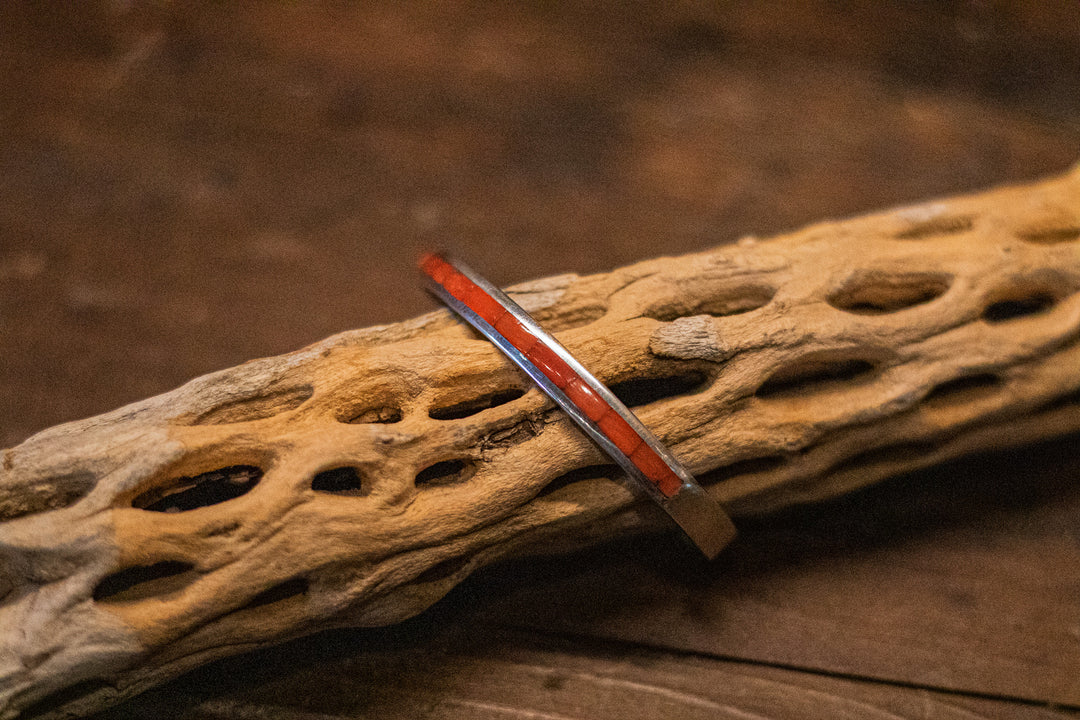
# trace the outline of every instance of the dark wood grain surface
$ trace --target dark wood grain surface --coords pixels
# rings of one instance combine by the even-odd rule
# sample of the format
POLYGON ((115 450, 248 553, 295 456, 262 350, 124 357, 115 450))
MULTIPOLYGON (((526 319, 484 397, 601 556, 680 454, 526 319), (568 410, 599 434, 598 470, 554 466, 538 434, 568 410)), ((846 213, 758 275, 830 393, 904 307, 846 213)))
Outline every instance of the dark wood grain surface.
MULTIPOLYGON (((842 216, 1062 171, 1080 158, 1080 6, 1075 3, 534 3, 115 3, 102 1, 56 6, 14 1, 0 6, 0 443, 13 445, 38 430, 167 390, 198 374, 305 345, 339 330, 404 319, 434 307, 416 283, 412 263, 421 248, 452 247, 500 285, 563 272, 587 273, 842 216)), ((618 543, 575 555, 530 560, 482 572, 422 617, 388 630, 339 630, 213 664, 110 711, 104 717, 326 718, 1073 717, 1080 707, 1080 437, 1011 453, 999 453, 908 476, 840 500, 745 524, 740 540, 714 565, 701 564, 670 536, 618 543)))
POLYGON ((489 604, 492 621, 552 633, 610 639, 631 644, 878 681, 1080 707, 1080 475, 1079 438, 1074 437, 1017 453, 996 453, 901 478, 842 499, 751 524, 742 522, 742 537, 718 562, 708 565, 680 557, 674 544, 641 543, 630 553, 623 548, 576 559, 530 563, 516 581, 491 580, 495 597, 502 586, 513 589, 489 604))

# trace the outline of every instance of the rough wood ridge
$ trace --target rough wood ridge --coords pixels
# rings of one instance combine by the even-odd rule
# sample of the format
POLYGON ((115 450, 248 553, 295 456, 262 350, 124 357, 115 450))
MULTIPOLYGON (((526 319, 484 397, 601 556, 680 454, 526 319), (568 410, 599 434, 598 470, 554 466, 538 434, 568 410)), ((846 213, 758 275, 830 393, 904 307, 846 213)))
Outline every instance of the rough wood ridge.
MULTIPOLYGON (((486 341, 441 310, 405 323, 344 333, 295 353, 246 363, 105 415, 49 429, 3 453, 0 475, 0 718, 13 718, 25 710, 55 715, 93 710, 210 660, 330 626, 389 624, 420 612, 478 567, 506 556, 581 546, 614 535, 664 527, 663 516, 624 487, 615 468, 486 341)), ((1079 169, 1060 179, 815 226, 765 242, 750 238, 697 255, 648 261, 596 276, 563 275, 520 285, 510 293, 628 403, 736 517, 829 497, 897 473, 979 449, 1021 443, 1080 430, 1080 175, 1079 169)))

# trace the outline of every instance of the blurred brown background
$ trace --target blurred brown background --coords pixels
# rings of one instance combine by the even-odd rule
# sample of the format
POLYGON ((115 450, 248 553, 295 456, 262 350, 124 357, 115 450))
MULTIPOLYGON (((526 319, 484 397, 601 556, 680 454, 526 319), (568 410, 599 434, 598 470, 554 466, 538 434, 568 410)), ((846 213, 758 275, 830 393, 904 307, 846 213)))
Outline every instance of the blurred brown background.
MULTIPOLYGON (((8 2, 0 10, 0 446, 14 445, 37 430, 167 390, 198 374, 302 346, 337 331, 406 318, 435 307, 414 279, 413 260, 424 247, 452 247, 500 285, 562 272, 593 273, 655 255, 682 253, 811 222, 1062 171, 1080 158, 1080 4, 1075 2, 905 1, 495 3, 471 2, 170 3, 165 0, 94 0, 80 3, 8 2)), ((752 529, 719 566, 708 569, 635 544, 493 572, 467 584, 439 609, 402 629, 380 633, 338 633, 222 665, 143 698, 116 716, 251 716, 288 706, 349 717, 497 717, 536 711, 559 717, 654 716, 718 717, 679 695, 677 677, 699 677, 698 685, 739 687, 729 671, 783 688, 775 697, 820 698, 775 716, 833 716, 867 704, 913 718, 920 703, 999 717, 1057 716, 1080 704, 1080 615, 1066 599, 1080 597, 1080 522, 1075 439, 1035 450, 960 464, 752 529), (533 698, 527 666, 573 667, 609 679, 628 655, 657 671, 674 711, 639 689, 605 696, 594 682, 559 680, 533 698), (674 597, 715 610, 704 627, 656 612, 674 597), (516 678, 512 690, 459 682, 472 671, 478 678, 516 678), (600 616, 551 602, 560 597, 606 608, 600 616), (965 585, 949 574, 973 562, 982 572, 965 585), (466 632, 479 626, 496 629, 493 645, 466 632), (927 649, 919 639, 935 633, 947 639, 927 649), (587 617, 550 634, 566 616, 587 617), (946 564, 941 543, 959 543, 946 564), (1013 621, 1012 646, 999 633, 1013 621)))
POLYGON ((413 261, 420 248, 450 245, 501 284, 563 272, 593 273, 655 255, 681 253, 815 221, 1063 170, 1080 157, 1080 8, 1073 2, 439 3, 174 3, 146 0, 96 0, 82 3, 4 2, 0 17, 0 311, 3 315, 1 445, 7 446, 52 423, 87 416, 173 387, 190 377, 256 357, 295 349, 337 331, 407 318, 434 306, 414 281, 413 261))

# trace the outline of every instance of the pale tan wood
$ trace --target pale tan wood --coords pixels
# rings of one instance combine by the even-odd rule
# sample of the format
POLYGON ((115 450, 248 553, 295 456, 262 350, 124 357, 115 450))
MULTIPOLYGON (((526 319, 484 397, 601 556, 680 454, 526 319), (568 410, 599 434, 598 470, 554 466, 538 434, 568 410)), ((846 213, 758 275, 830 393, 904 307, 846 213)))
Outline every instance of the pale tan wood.
MULTIPOLYGON (((664 527, 663 516, 606 473, 604 458, 496 350, 442 310, 408 322, 346 333, 289 355, 249 362, 105 415, 47 430, 4 452, 0 480, 0 595, 0 718, 44 700, 53 710, 82 712, 122 698, 209 660, 334 625, 386 625, 421 611, 476 568, 505 556, 582 547, 599 539, 664 527)), ((881 478, 979 449, 1027 442, 1080 429, 1080 241, 1080 170, 1063 178, 818 226, 765 242, 752 239, 693 256, 656 259, 592 277, 560 276, 521 285, 510 292, 604 381, 636 396, 643 381, 669 396, 642 405, 639 414, 734 515, 756 514, 837 495, 881 478)))

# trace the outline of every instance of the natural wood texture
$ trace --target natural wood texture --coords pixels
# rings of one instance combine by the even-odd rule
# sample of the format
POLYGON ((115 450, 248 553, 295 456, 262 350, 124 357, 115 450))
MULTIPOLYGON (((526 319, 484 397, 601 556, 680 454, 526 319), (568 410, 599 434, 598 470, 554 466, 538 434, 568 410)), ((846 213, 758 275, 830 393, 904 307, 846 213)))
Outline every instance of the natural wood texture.
MULTIPOLYGON (((623 488, 599 455, 495 350, 442 311, 412 321, 343 334, 296 353, 253 362, 192 381, 176 391, 88 420, 50 429, 3 453, 1 557, 9 584, 0 612, 6 717, 37 701, 65 710, 83 710, 126 696, 210 659, 333 625, 377 625, 395 622, 427 607, 473 570, 504 556, 582 546, 601 538, 663 527, 659 514, 623 488)), ((838 495, 899 472, 981 449, 1019 444, 1080 429, 1080 343, 1080 171, 1059 179, 819 226, 768 241, 752 240, 697 255, 644 262, 603 275, 554 277, 517 287, 511 293, 595 373, 639 408, 641 419, 658 433, 732 512, 743 517, 838 495)))
MULTIPOLYGON (((122 718, 154 720, 166 709, 171 717, 276 720, 329 720, 333 718, 365 718, 384 720, 428 720, 518 718, 533 720, 652 720, 659 718, 715 720, 758 718, 777 720, 933 718, 937 720, 1007 719, 1026 720, 1076 717, 1067 711, 840 678, 664 652, 617 644, 555 642, 518 633, 504 633, 498 638, 463 627, 421 644, 383 636, 374 650, 356 655, 327 653, 315 658, 301 654, 298 667, 286 673, 266 671, 245 687, 223 674, 200 673, 202 683, 188 686, 189 695, 154 691, 126 707, 122 718)), ((291 646, 261 654, 263 668, 296 667, 298 659, 295 647, 291 646)), ((366 638, 356 633, 348 639, 361 642, 366 638)))
POLYGON ((470 627, 513 626, 580 639, 603 638, 621 643, 894 683, 1080 708, 1080 434, 1016 451, 998 451, 906 475, 844 497, 742 525, 742 536, 710 566, 673 554, 673 547, 640 540, 566 558, 520 560, 479 575, 467 589, 483 609, 461 621, 470 627))

